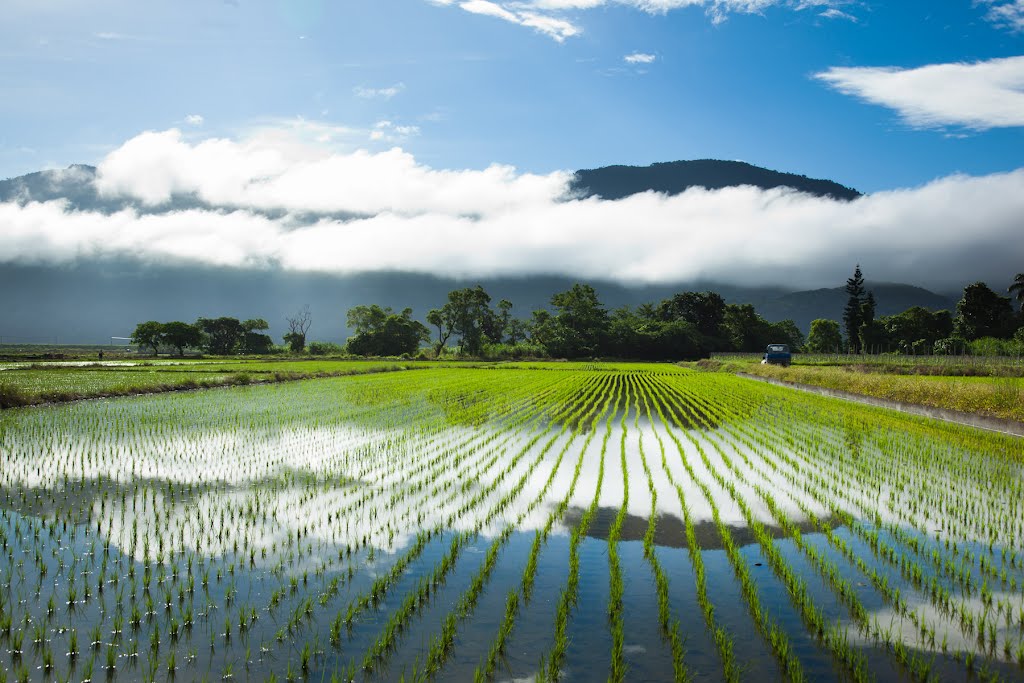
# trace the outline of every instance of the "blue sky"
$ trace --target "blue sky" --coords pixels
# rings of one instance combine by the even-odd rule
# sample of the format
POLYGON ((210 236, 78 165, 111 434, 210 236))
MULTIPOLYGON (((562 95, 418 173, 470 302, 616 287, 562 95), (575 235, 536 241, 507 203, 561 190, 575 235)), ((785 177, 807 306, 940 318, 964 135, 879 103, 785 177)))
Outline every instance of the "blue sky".
MULTIPOLYGON (((981 278, 1001 289, 1024 267, 1024 0, 861 1, 857 0, 207 0, 5 0, 0 43, 0 177, 83 162, 99 166, 92 185, 109 203, 83 207, 21 195, 0 205, 0 264, 65 264, 125 257, 159 266, 180 263, 226 268, 343 274, 400 270, 456 278, 553 275, 634 283, 716 282, 813 288, 841 283, 858 261, 871 279, 916 284, 950 292, 981 278), (835 180, 870 194, 849 203, 780 189, 693 189, 674 198, 648 193, 614 201, 568 195, 571 170, 696 158, 738 159, 770 168, 835 180)), ((84 178, 80 171, 53 172, 52 183, 84 178)))
POLYGON ((94 163, 141 131, 179 128, 190 138, 229 137, 298 121, 330 132, 330 145, 379 151, 397 144, 432 168, 479 169, 498 162, 536 173, 620 163, 638 164, 686 158, 740 159, 768 167, 834 179, 867 192, 918 185, 957 172, 978 175, 1017 169, 1024 149, 1021 125, 909 121, 895 107, 871 102, 816 76, 834 67, 915 69, 929 65, 981 62, 1024 55, 1023 3, 962 0, 879 2, 831 2, 827 0, 651 0, 595 0, 546 0, 518 3, 405 0, 179 2, 7 0, 0 35, 0 178, 76 162, 94 163), (526 16, 558 21, 562 36, 517 23, 526 16), (647 62, 630 64, 624 58, 637 54, 647 62))

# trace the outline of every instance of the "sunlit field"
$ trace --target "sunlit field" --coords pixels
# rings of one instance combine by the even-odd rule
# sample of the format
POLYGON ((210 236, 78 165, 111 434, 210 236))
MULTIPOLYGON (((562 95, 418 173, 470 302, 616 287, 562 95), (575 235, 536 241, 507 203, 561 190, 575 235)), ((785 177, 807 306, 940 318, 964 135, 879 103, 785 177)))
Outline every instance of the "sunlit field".
POLYGON ((0 680, 472 680, 904 680, 1019 679, 1024 676, 1024 441, 810 395, 719 373, 697 373, 670 365, 528 364, 518 367, 426 369, 24 408, 0 413, 0 680))

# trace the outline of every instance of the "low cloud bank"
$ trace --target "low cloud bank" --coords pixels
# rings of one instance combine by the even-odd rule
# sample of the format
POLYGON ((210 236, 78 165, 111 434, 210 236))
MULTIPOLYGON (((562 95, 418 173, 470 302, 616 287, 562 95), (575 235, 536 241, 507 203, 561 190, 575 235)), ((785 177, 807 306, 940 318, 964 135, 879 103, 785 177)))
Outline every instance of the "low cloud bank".
POLYGON ((395 270, 453 277, 487 277, 544 274, 645 284, 711 280, 746 285, 830 286, 859 261, 874 280, 902 281, 945 290, 982 277, 998 281, 1020 270, 1024 257, 1020 218, 1024 213, 1024 170, 981 177, 951 176, 917 188, 881 192, 846 203, 783 189, 731 188, 714 191, 694 188, 674 197, 647 193, 616 201, 567 198, 570 173, 524 174, 504 165, 480 170, 434 170, 398 149, 376 154, 364 151, 341 154, 272 139, 186 141, 174 130, 140 135, 107 156, 99 166, 96 184, 105 196, 131 198, 149 206, 167 202, 176 195, 193 194, 215 208, 151 213, 127 209, 113 213, 73 210, 63 201, 0 204, 0 263, 62 264, 80 260, 132 257, 146 261, 343 274, 395 270), (296 220, 309 212, 358 214, 357 219, 296 220))

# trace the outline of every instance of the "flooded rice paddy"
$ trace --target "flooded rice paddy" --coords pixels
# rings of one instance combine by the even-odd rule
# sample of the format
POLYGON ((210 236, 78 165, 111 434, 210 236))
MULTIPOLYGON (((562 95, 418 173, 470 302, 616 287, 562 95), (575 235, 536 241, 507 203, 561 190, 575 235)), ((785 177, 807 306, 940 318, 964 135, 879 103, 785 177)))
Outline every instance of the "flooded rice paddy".
POLYGON ((1018 680, 1024 678, 1024 528, 1021 441, 794 392, 729 376, 654 365, 535 370, 445 369, 339 378, 8 411, 0 419, 0 680, 523 680, 1018 680))

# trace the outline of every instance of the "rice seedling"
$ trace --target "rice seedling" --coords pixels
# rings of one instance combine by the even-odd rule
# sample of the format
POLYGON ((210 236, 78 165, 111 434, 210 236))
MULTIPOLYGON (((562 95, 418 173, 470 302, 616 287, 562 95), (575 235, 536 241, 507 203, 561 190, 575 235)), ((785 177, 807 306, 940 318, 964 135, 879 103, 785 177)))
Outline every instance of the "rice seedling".
POLYGON ((587 663, 608 679, 706 677, 738 681, 751 653, 735 644, 753 636, 791 681, 825 662, 850 679, 872 679, 878 665, 913 680, 949 670, 1008 679, 1018 675, 1024 605, 1024 456, 1019 441, 752 383, 663 365, 583 363, 435 369, 259 385, 260 371, 240 366, 217 371, 250 374, 250 387, 6 411, 0 421, 0 670, 13 676, 91 678, 96 665, 112 680, 232 678, 241 666, 247 675, 294 679, 334 666, 319 644, 353 659, 337 676, 352 680, 361 665, 370 677, 461 678, 468 655, 480 680, 531 675, 508 652, 544 663, 540 678, 553 679, 584 666, 568 639, 581 628, 603 628, 608 653, 587 663), (608 582, 601 592, 605 623, 585 626, 576 616, 578 602, 595 596, 586 551, 596 543, 607 560, 608 582), (724 618, 714 586, 735 585, 737 605, 724 618), (765 577, 780 588, 786 610, 766 608, 765 577), (673 612, 688 591, 702 617, 673 612), (716 658, 688 656, 696 642, 710 643, 716 658), (635 657, 625 642, 627 632, 652 654, 635 657), (650 616, 630 609, 648 587, 650 616), (670 567, 682 559, 694 576, 684 581, 670 567), (758 549, 766 574, 754 569, 747 543, 758 549), (548 544, 562 534, 567 552, 550 554, 548 544), (811 635, 810 646, 794 647, 793 633, 811 635), (718 565, 702 544, 725 551, 718 565), (564 583, 551 583, 550 568, 564 572, 564 583), (689 632, 702 629, 708 638, 689 640, 689 632), (643 554, 623 551, 640 541, 643 554), (485 639, 465 638, 482 627, 485 639))

